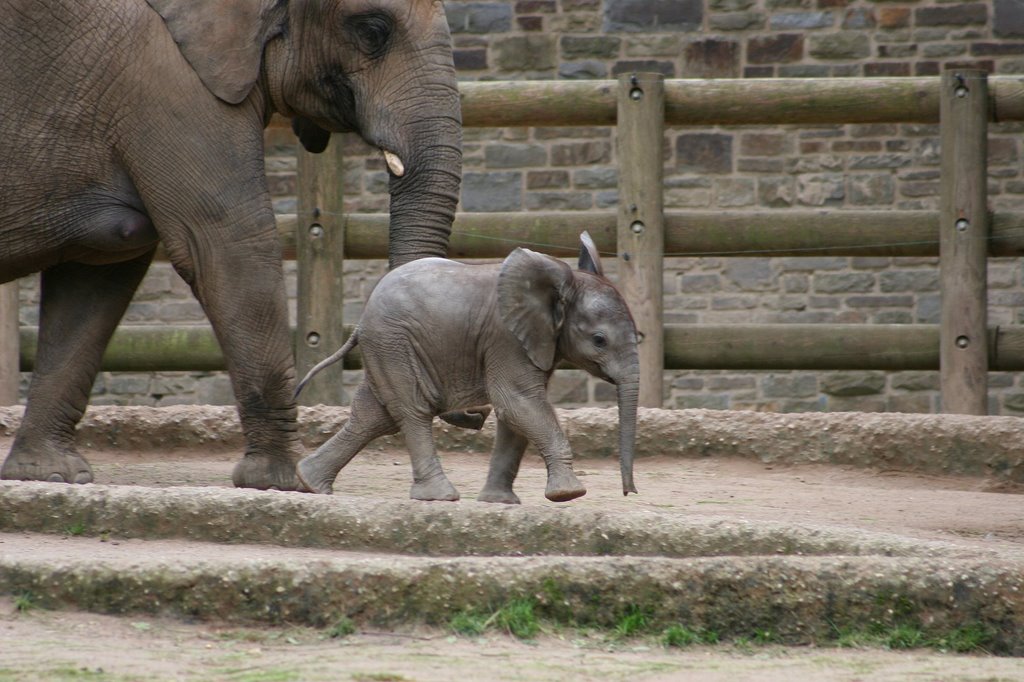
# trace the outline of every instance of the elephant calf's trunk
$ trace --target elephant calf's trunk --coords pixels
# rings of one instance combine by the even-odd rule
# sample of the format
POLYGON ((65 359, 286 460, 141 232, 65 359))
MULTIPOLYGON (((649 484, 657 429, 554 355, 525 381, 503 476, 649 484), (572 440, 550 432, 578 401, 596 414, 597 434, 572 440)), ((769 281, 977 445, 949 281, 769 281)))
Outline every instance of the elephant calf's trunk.
POLYGON ((634 457, 639 386, 638 381, 634 380, 627 383, 619 383, 618 388, 619 436, 619 446, 620 468, 624 495, 631 493, 638 493, 633 478, 633 463, 634 457))

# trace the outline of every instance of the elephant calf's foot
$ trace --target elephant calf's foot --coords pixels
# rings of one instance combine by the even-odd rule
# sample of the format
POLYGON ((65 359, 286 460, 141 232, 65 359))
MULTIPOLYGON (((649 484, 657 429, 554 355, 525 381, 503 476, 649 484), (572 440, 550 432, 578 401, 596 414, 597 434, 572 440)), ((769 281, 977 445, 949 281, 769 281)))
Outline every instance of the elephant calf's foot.
POLYGON ((298 486, 298 480, 295 474, 295 463, 293 459, 286 457, 273 457, 247 454, 235 465, 232 476, 233 483, 236 487, 245 488, 251 488, 263 490, 272 489, 287 491, 296 490, 298 486))
POLYGON ((299 484, 299 491, 330 495, 333 494, 333 483, 335 476, 328 472, 321 466, 317 465, 314 456, 309 456, 300 461, 296 467, 296 474, 299 484))
POLYGON ((458 501, 461 497, 458 491, 444 475, 441 475, 421 482, 414 482, 410 491, 410 499, 426 501, 458 501))
POLYGON ((37 448, 20 447, 16 445, 6 459, 0 469, 0 479, 7 480, 41 481, 82 484, 91 483, 94 479, 91 467, 85 459, 76 453, 63 451, 53 448, 37 448))
POLYGON ((481 502, 511 504, 521 504, 520 498, 510 489, 485 488, 481 491, 476 499, 481 502))
POLYGON ((549 473, 545 494, 546 499, 558 502, 570 501, 586 494, 586 489, 571 470, 563 472, 549 473))

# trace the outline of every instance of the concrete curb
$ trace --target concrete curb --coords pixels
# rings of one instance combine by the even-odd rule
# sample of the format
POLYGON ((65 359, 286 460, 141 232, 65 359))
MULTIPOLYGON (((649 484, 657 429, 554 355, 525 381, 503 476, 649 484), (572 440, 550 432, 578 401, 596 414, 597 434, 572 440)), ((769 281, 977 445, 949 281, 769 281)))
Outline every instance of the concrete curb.
POLYGON ((652 512, 567 514, 560 509, 390 502, 214 488, 145 489, 126 486, 74 486, 12 482, 0 484, 0 543, 0 593, 29 594, 41 606, 115 613, 167 613, 184 617, 254 623, 328 625, 345 616, 363 624, 443 623, 464 610, 493 610, 514 598, 532 598, 540 616, 563 624, 611 627, 628 612, 642 610, 653 628, 677 623, 716 631, 721 637, 747 637, 766 629, 784 643, 827 642, 840 630, 890 627, 910 622, 934 634, 979 626, 991 635, 987 644, 999 652, 1024 655, 1024 555, 881 534, 815 526, 684 520, 652 512), (89 535, 111 538, 176 538, 172 559, 131 542, 118 549, 89 535), (74 524, 76 531, 47 552, 27 532, 65 533, 74 524))
POLYGON ((726 520, 693 520, 652 512, 602 512, 464 502, 456 505, 403 501, 375 501, 364 498, 205 487, 148 488, 129 486, 74 486, 24 482, 0 482, 0 531, 20 531, 59 534, 74 526, 78 535, 152 539, 177 539, 213 543, 262 543, 275 546, 357 550, 425 556, 528 556, 533 555, 694 557, 776 555, 831 555, 966 559, 1016 559, 1024 566, 1024 549, 1016 555, 974 546, 907 538, 892 534, 826 526, 726 520))
MULTIPOLYGON (((858 413, 818 413, 778 414, 735 411, 640 409, 636 456, 735 457, 770 463, 826 463, 934 474, 964 474, 1017 483, 1024 481, 1024 418, 858 413)), ((244 445, 234 407, 179 406, 159 408, 139 407, 90 407, 79 427, 78 440, 83 447, 140 451, 223 448, 241 451, 244 445)), ((578 458, 617 456, 617 420, 615 408, 558 409, 557 413, 578 458)), ((315 448, 340 429, 349 412, 345 408, 318 406, 299 410, 299 431, 306 448, 315 448)), ((481 432, 463 431, 435 420, 435 436, 440 450, 489 452, 494 439, 494 420, 490 418, 481 432)), ((11 436, 19 425, 23 407, 0 408, 0 435, 11 436)), ((394 449, 404 447, 399 437, 381 438, 370 447, 394 449)))

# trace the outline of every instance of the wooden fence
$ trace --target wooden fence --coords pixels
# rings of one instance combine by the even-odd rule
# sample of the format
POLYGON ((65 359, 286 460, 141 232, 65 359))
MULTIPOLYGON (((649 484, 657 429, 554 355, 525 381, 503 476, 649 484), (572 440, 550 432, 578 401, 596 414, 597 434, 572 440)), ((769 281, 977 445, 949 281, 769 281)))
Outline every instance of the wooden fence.
MULTIPOLYGON (((663 369, 829 369, 940 370, 944 412, 985 414, 988 371, 1024 370, 1024 328, 986 328, 986 258, 1024 254, 1024 213, 989 213, 985 207, 987 122, 1024 120, 1024 79, 961 69, 937 77, 864 79, 666 80, 654 74, 623 75, 616 81, 477 82, 460 85, 466 127, 545 126, 617 126, 620 185, 618 212, 459 213, 449 250, 454 258, 501 258, 519 243, 563 257, 576 252, 580 230, 589 229, 602 253, 617 253, 620 282, 641 331, 642 405, 661 405, 663 369), (938 211, 844 210, 663 211, 662 203, 662 148, 664 126, 810 124, 939 123, 942 144, 941 207, 938 211), (663 325, 661 302, 663 254, 714 256, 940 256, 942 313, 940 325, 663 325)), ((385 258, 387 246, 387 215, 342 215, 339 145, 318 156, 299 153, 299 215, 279 217, 285 256, 299 260, 299 310, 295 341, 299 373, 339 345, 352 326, 341 324, 343 258, 385 258)), ((102 365, 106 371, 220 370, 224 362, 209 327, 122 326, 115 334, 102 365)), ((35 353, 36 329, 16 326, 16 294, 9 285, 0 289, 0 402, 10 391, 12 366, 30 372, 35 353)), ((304 395, 309 402, 336 402, 328 381, 304 395)), ((358 354, 345 367, 359 367, 358 354)))

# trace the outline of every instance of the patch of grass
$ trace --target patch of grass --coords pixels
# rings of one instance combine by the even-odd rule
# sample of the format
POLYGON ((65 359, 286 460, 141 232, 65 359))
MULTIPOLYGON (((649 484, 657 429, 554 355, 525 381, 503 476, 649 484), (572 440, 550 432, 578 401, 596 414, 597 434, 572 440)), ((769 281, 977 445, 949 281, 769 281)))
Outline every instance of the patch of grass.
POLYGON ((481 635, 486 631, 488 624, 488 616, 476 612, 468 611, 463 611, 454 615, 449 622, 449 628, 454 632, 459 635, 471 637, 476 637, 481 635))
POLYGON ((643 609, 635 605, 630 605, 622 616, 615 625, 614 630, 615 635, 620 638, 624 638, 636 636, 644 633, 648 631, 650 627, 650 619, 648 613, 643 609))
POLYGON ((73 536, 80 536, 85 533, 86 527, 84 523, 80 521, 77 521, 73 523, 66 526, 64 530, 66 535, 73 536))
POLYGON ((662 644, 667 647, 678 647, 680 648, 700 644, 715 644, 719 642, 719 638, 717 632, 700 629, 692 629, 677 624, 669 627, 662 633, 661 640, 662 644))
POLYGON ((540 628, 540 623, 535 611, 535 601, 529 598, 512 599, 489 615, 471 610, 458 613, 449 620, 449 628, 457 634, 465 636, 479 636, 491 628, 496 628, 521 639, 527 639, 536 635, 540 628))
POLYGON ((979 652, 987 652, 992 648, 996 638, 996 633, 986 625, 979 623, 972 623, 959 627, 944 637, 938 638, 935 642, 936 648, 960 653, 979 652))
POLYGON ((766 629, 755 629, 752 639, 753 643, 760 645, 766 645, 778 642, 778 636, 770 630, 766 629))
POLYGON ((920 648, 927 645, 927 640, 922 630, 915 626, 907 624, 901 624, 892 628, 886 635, 883 640, 885 645, 891 649, 907 649, 920 648))
POLYGON ((356 627, 354 623, 350 618, 343 616, 332 626, 327 630, 327 634, 332 638, 343 638, 353 634, 356 632, 356 627))
POLYGON ((35 596, 29 592, 24 592, 14 597, 14 606, 16 611, 20 613, 25 613, 37 607, 35 596))
POLYGON ((521 639, 527 639, 536 635, 540 627, 538 619, 534 612, 534 601, 530 599, 516 599, 507 603, 492 616, 496 625, 510 634, 521 639))

